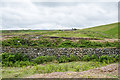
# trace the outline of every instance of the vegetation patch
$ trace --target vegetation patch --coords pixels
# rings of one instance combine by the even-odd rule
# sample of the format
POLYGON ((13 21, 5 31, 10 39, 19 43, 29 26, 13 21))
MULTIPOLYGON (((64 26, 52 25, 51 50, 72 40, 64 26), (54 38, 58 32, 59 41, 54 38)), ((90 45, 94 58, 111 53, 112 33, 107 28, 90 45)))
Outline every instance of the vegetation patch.
POLYGON ((36 47, 47 47, 58 48, 62 48, 60 47, 65 48, 73 48, 71 47, 78 48, 76 47, 81 48, 91 48, 106 47, 118 47, 119 42, 115 41, 116 42, 106 42, 102 43, 98 42, 92 42, 88 40, 81 40, 74 42, 70 40, 66 40, 64 41, 61 39, 60 38, 56 39, 51 39, 53 40, 49 39, 41 38, 38 40, 34 40, 22 38, 18 38, 16 37, 14 38, 10 38, 12 39, 2 41, 2 46, 4 47, 8 46, 13 47, 29 47, 27 46, 36 47))
POLYGON ((40 74, 44 73, 43 74, 47 73, 56 72, 65 72, 69 71, 72 72, 70 71, 75 72, 80 72, 95 68, 102 67, 102 66, 106 66, 107 64, 102 63, 98 62, 90 62, 76 61, 77 62, 62 63, 56 63, 50 62, 46 64, 42 65, 31 66, 25 67, 2 67, 2 77, 5 78, 18 78, 23 77, 21 78, 25 77, 35 74, 40 74))
POLYGON ((62 63, 76 61, 86 61, 101 62, 106 64, 111 63, 112 63, 120 61, 120 55, 108 55, 110 56, 106 55, 98 56, 94 54, 92 55, 85 55, 81 57, 79 57, 76 55, 64 56, 60 56, 59 58, 55 56, 40 56, 34 59, 27 59, 29 58, 25 55, 23 55, 19 53, 14 54, 10 53, 12 54, 8 53, 2 53, 2 66, 5 67, 20 67, 27 66, 31 65, 34 66, 38 64, 41 64, 51 62, 62 63))

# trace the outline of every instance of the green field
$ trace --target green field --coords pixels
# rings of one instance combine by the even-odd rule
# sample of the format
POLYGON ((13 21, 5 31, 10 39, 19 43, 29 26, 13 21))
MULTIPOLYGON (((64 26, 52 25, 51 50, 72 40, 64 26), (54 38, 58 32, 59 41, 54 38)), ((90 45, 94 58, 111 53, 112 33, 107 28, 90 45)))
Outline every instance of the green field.
POLYGON ((69 31, 61 32, 54 34, 49 35, 49 36, 53 36, 68 37, 86 37, 99 38, 103 38, 101 39, 106 38, 118 38, 118 23, 114 23, 112 24, 104 25, 90 28, 82 29, 74 31, 69 31))
POLYGON ((16 30, 12 31, 5 31, 7 30, 2 31, 3 34, 1 35, 5 35, 20 36, 25 36, 25 34, 34 35, 34 36, 37 35, 50 36, 65 37, 81 37, 96 38, 102 39, 107 38, 118 38, 118 23, 114 23, 112 24, 103 25, 99 26, 90 28, 82 29, 75 30, 71 31, 67 31, 53 30, 49 31, 51 30, 20 30, 14 31, 16 30))
POLYGON ((112 23, 114 24, 109 24, 95 27, 83 29, 84 30, 95 31, 102 32, 108 34, 114 35, 118 34, 118 23, 112 23))
POLYGON ((88 31, 92 31, 100 33, 98 32, 100 32, 110 36, 114 38, 117 38, 118 34, 118 23, 112 23, 114 24, 109 24, 95 27, 84 29, 82 30, 88 31))

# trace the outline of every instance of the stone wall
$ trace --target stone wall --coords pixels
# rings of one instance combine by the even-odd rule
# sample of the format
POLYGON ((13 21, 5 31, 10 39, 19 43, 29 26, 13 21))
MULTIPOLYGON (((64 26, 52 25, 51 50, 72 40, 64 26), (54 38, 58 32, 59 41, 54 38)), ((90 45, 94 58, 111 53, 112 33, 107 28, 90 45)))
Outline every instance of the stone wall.
POLYGON ((40 56, 51 55, 49 56, 54 55, 58 57, 62 55, 70 56, 68 55, 73 54, 80 56, 87 54, 98 54, 100 56, 105 54, 109 55, 116 54, 114 55, 120 54, 120 49, 114 48, 34 48, 30 47, 26 48, 15 48, 6 47, 2 48, 2 53, 6 52, 9 53, 20 53, 25 54, 32 58, 34 58, 38 56, 40 56))

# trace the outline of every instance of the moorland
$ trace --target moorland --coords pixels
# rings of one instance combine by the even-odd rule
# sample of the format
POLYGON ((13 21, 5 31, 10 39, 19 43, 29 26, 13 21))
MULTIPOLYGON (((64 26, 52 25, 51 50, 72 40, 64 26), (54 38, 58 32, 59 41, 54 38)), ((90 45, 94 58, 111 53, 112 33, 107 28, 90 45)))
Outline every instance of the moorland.
MULTIPOLYGON (((73 77, 82 78, 118 78, 118 67, 117 65, 120 60, 120 54, 114 55, 106 55, 98 56, 94 54, 92 55, 87 54, 85 55, 79 56, 75 55, 65 56, 64 55, 59 57, 45 55, 47 56, 39 56, 33 59, 29 59, 27 56, 20 53, 9 53, 5 52, 7 53, 2 53, 0 56, 2 59, 2 77, 5 78, 16 78, 14 77, 21 78, 25 77, 40 78, 48 77, 59 78, 65 78, 66 75, 68 79, 69 78, 75 78, 73 77), (60 75, 62 74, 63 76, 60 75), (90 75, 93 74, 95 75, 90 75)), ((118 35, 118 23, 113 23, 111 24, 103 25, 89 28, 81 29, 61 30, 2 30, 2 37, 0 41, 0 43, 2 46, 2 48, 6 47, 13 48, 26 48, 31 47, 35 48, 39 47, 44 48, 119 48, 118 35)))

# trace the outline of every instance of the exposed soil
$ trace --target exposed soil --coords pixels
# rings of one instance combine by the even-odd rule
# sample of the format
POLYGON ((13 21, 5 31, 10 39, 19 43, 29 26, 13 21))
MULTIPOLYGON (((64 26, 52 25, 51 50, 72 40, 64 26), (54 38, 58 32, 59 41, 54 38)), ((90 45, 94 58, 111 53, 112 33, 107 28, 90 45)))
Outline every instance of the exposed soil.
POLYGON ((101 43, 106 42, 111 42, 118 41, 118 39, 105 39, 103 40, 91 40, 89 41, 101 42, 101 43))
POLYGON ((86 71, 80 72, 56 72, 52 73, 40 74, 36 74, 26 78, 114 78, 118 76, 118 64, 111 64, 109 65, 108 65, 104 67, 92 69, 86 71))
MULTIPOLYGON (((103 42, 101 43, 108 41, 106 42, 111 42, 118 41, 118 39, 106 39, 102 40, 94 38, 85 37, 85 38, 71 37, 56 37, 50 36, 38 35, 40 36, 36 35, 31 35, 25 34, 21 36, 34 37, 34 36, 39 37, 37 38, 32 38, 32 40, 38 40, 38 38, 42 37, 45 38, 49 38, 53 39, 58 38, 62 38, 64 40, 70 40, 74 42, 78 41, 79 40, 88 40, 98 42, 103 42)), ((1 39, 0 37, 0 42, 2 40, 6 40, 11 38, 15 36, 15 35, 3 35, 1 39)), ((19 36, 21 35, 16 35, 18 36, 19 36)))

